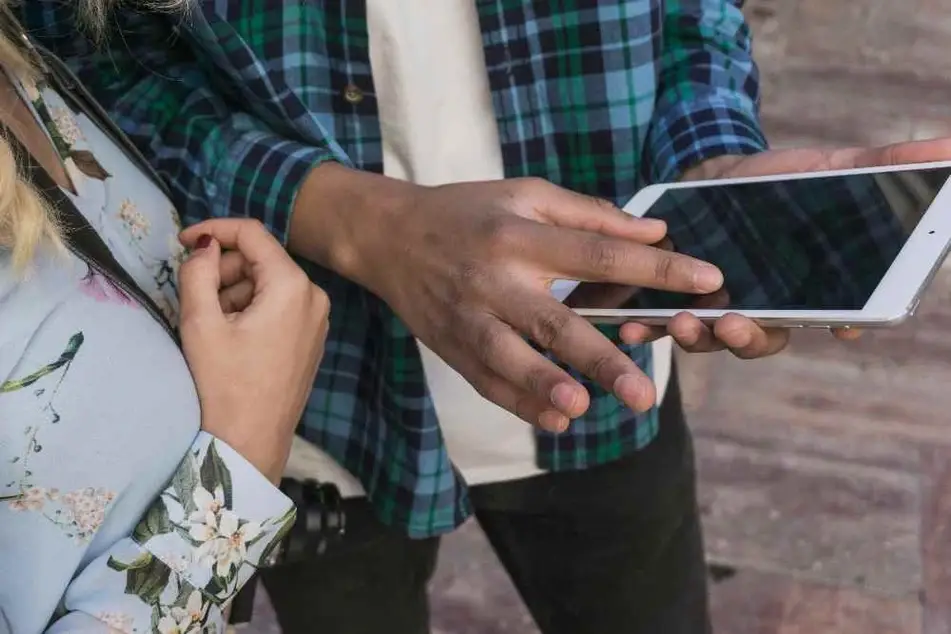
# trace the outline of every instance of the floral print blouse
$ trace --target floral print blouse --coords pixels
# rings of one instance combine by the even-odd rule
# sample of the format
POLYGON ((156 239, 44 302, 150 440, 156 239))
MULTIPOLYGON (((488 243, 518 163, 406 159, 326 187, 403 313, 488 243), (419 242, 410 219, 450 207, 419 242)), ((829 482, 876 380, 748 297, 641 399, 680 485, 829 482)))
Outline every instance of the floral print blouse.
MULTIPOLYGON (((295 512, 290 501, 227 444, 200 431, 199 400, 182 354, 163 327, 132 298, 74 256, 41 252, 28 276, 13 274, 7 253, 0 251, 0 569, 0 634, 30 634, 38 632, 106 632, 180 634, 224 631, 223 608, 290 527, 295 512)), ((166 197, 87 116, 73 111, 49 85, 17 85, 60 153, 74 188, 66 193, 100 235, 120 263, 174 323, 177 314, 176 273, 183 256, 176 213, 166 197)))

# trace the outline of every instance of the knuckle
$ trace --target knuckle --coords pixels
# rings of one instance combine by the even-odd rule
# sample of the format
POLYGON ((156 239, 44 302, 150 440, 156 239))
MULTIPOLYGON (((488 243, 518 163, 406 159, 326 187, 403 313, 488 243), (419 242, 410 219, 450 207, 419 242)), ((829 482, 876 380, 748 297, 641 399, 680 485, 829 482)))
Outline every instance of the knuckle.
POLYGON ((260 220, 253 218, 245 218, 240 220, 248 231, 262 232, 268 233, 264 225, 260 220))
POLYGON ((331 301, 328 294, 321 288, 315 285, 311 285, 312 300, 311 300, 316 309, 315 313, 319 315, 321 320, 326 319, 329 315, 331 308, 331 301))
POLYGON ((607 371, 611 366, 614 360, 610 354, 599 354, 591 359, 584 367, 583 373, 596 381, 604 382, 607 371))
POLYGON ((477 235, 481 238, 481 242, 486 246, 486 255, 490 257, 509 253, 520 244, 523 230, 513 218, 503 215, 490 214, 479 220, 476 230, 477 235))
POLYGON ((620 257, 617 246, 608 241, 600 238, 588 241, 584 248, 584 257, 592 271, 602 276, 609 276, 616 271, 620 257))
POLYGON ((595 196, 587 196, 588 200, 596 207, 600 210, 606 213, 616 213, 621 210, 612 202, 603 198, 595 196))
POLYGON ((542 347, 549 350, 557 346, 573 317, 570 312, 552 310, 537 315, 532 321, 530 335, 532 339, 536 341, 542 347))
POLYGON ((305 272, 295 265, 291 267, 287 274, 284 278, 286 286, 296 294, 309 296, 312 292, 313 285, 305 272))
POLYGON ((499 379, 495 379, 484 373, 480 373, 475 376, 467 379, 480 396, 489 401, 496 402, 504 407, 508 404, 501 402, 503 396, 499 379))
POLYGON ((534 176, 529 176, 512 179, 512 187, 509 191, 510 201, 516 209, 524 211, 535 207, 539 200, 549 196, 553 185, 548 181, 542 178, 534 176))
POLYGON ((526 194, 532 194, 537 193, 546 189, 550 186, 550 182, 543 178, 535 176, 526 176, 515 179, 519 190, 526 194))
POLYGON ((481 362, 487 366, 491 367, 503 345, 503 331, 494 324, 488 324, 478 328, 474 339, 474 343, 476 347, 476 353, 481 362))
POLYGON ((541 366, 537 364, 527 368, 522 377, 522 388, 527 392, 534 394, 539 393, 546 383, 546 379, 552 366, 549 362, 545 362, 548 366, 541 366))
POLYGON ((653 271, 654 279, 658 282, 666 284, 670 282, 673 273, 674 259, 669 254, 659 253, 656 258, 653 271))

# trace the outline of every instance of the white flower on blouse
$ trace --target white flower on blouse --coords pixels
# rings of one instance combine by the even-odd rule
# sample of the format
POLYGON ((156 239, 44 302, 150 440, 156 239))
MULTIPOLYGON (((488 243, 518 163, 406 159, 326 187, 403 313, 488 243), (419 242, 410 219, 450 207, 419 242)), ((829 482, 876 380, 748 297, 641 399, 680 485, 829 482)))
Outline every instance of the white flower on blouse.
POLYGON ((157 624, 158 631, 162 634, 187 634, 196 633, 200 631, 209 606, 204 601, 200 591, 194 590, 189 596, 184 607, 172 607, 162 615, 157 624))
POLYGON ((200 485, 195 488, 192 496, 196 509, 189 515, 188 520, 191 524, 189 535, 198 542, 205 543, 217 537, 218 516, 224 505, 224 495, 222 487, 216 487, 213 494, 200 485))
POLYGON ((200 624, 193 624, 190 619, 184 619, 177 621, 169 615, 166 615, 161 617, 157 624, 157 629, 160 634, 184 634, 199 633, 200 624))
POLYGON ((221 486, 215 487, 213 494, 200 485, 195 488, 192 498, 197 508, 191 515, 191 521, 202 521, 205 517, 207 513, 218 514, 224 506, 224 492, 221 486))
POLYGON ((221 487, 216 487, 214 494, 199 485, 193 494, 193 498, 196 508, 189 516, 189 536, 199 544, 195 554, 195 560, 204 568, 214 567, 215 574, 224 577, 230 573, 233 567, 238 567, 246 560, 248 544, 262 533, 262 526, 256 522, 240 522, 237 515, 224 507, 224 494, 221 487))
POLYGON ((78 141, 85 138, 82 131, 72 111, 64 107, 53 107, 50 114, 56 127, 63 139, 69 146, 73 146, 78 141))
POLYGON ((248 543, 256 538, 263 530, 257 522, 247 522, 239 526, 238 516, 230 511, 222 511, 218 529, 221 537, 217 553, 216 573, 220 576, 226 576, 231 570, 232 566, 238 567, 246 560, 248 555, 247 551, 248 543))
POLYGON ((149 234, 151 228, 151 224, 148 218, 139 210, 134 202, 130 199, 126 198, 121 203, 117 214, 120 219, 133 239, 138 240, 149 234))
POLYGON ((203 542, 195 551, 195 559, 204 568, 213 568, 216 575, 222 577, 228 577, 234 567, 239 567, 247 558, 249 543, 262 533, 262 527, 256 522, 240 523, 237 515, 228 510, 222 510, 216 519, 209 514, 205 523, 201 525, 193 525, 189 534, 194 540, 203 542), (200 538, 211 535, 207 540, 200 538))

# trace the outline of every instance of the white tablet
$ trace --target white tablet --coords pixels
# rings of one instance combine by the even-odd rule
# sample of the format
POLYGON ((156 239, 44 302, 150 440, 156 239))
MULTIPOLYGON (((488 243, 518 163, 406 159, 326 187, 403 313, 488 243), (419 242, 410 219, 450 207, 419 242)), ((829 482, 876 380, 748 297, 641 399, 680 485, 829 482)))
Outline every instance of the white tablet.
POLYGON ((583 316, 597 323, 621 323, 632 320, 657 325, 686 310, 709 322, 729 313, 738 313, 772 326, 892 326, 913 314, 923 290, 942 263, 951 244, 951 162, 877 168, 674 184, 643 188, 624 208, 630 214, 664 219, 675 250, 715 264, 724 272, 724 290, 708 297, 597 284, 558 281, 552 291, 583 316))

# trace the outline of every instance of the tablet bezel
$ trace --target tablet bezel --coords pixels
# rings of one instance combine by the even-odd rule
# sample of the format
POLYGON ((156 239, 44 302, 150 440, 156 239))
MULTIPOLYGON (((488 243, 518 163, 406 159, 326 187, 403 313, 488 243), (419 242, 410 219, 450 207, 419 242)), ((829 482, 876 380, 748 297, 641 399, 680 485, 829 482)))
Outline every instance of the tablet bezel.
MULTIPOLYGON (((951 245, 951 177, 942 187, 863 308, 858 310, 641 310, 575 308, 577 313, 595 323, 618 324, 630 321, 661 325, 677 314, 688 312, 705 321, 713 321, 730 313, 743 315, 763 324, 785 327, 834 327, 838 326, 885 327, 898 325, 914 313, 923 291, 940 268, 951 245)), ((787 181, 861 174, 877 174, 951 167, 951 161, 914 164, 715 180, 691 181, 649 186, 639 191, 624 208, 625 212, 640 217, 668 190, 684 188, 718 186, 746 183, 787 181)))

